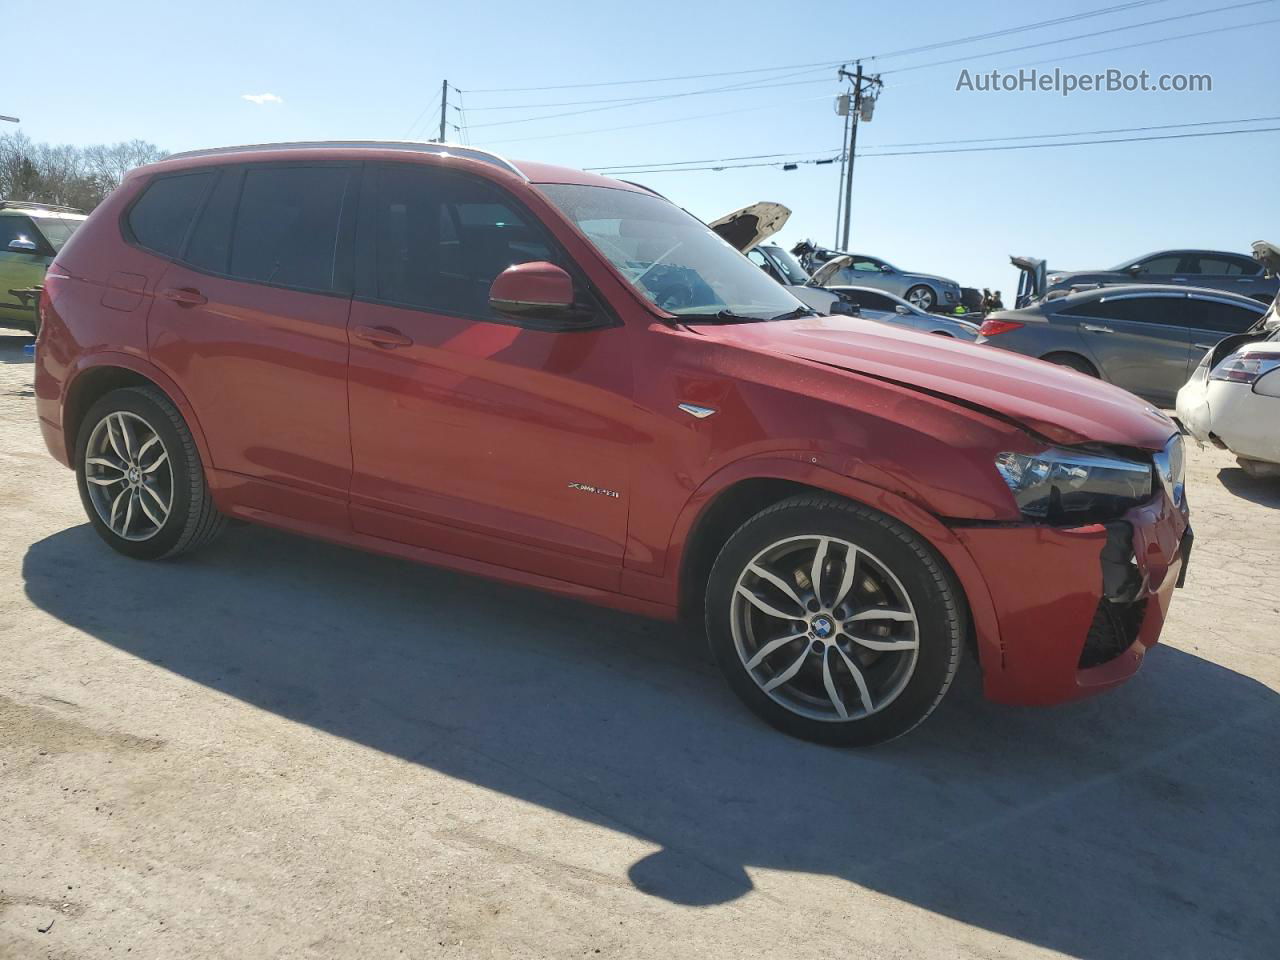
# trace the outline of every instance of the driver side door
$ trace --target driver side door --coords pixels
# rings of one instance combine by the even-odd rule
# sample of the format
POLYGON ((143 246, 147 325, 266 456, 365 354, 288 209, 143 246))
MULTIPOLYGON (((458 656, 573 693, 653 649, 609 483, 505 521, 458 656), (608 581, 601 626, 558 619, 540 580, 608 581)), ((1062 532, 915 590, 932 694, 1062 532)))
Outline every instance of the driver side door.
POLYGON ((359 218, 357 292, 350 315, 349 393, 354 473, 350 492, 352 523, 357 532, 604 589, 618 589, 626 531, 633 441, 632 371, 626 330, 594 296, 551 234, 512 194, 484 178, 420 164, 367 165, 359 218), (497 275, 516 262, 554 261, 575 276, 581 302, 594 305, 592 319, 569 326, 514 321, 489 308, 488 288, 497 275))

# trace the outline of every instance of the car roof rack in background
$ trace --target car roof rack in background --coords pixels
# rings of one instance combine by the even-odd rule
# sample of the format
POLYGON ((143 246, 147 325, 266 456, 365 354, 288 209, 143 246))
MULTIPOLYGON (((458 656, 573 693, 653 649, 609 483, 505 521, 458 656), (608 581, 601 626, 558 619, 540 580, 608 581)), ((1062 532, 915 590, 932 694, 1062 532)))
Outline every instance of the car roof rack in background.
POLYGON ((170 154, 165 160, 213 156, 252 151, 282 151, 323 148, 364 148, 411 151, 442 156, 454 156, 489 163, 514 173, 527 181, 528 177, 513 163, 500 155, 481 149, 442 142, 379 140, 333 140, 253 144, 203 149, 170 154))
POLYGON ((9 200, 0 199, 0 209, 9 208, 13 209, 40 210, 59 213, 66 213, 83 214, 84 210, 65 205, 29 201, 9 200))

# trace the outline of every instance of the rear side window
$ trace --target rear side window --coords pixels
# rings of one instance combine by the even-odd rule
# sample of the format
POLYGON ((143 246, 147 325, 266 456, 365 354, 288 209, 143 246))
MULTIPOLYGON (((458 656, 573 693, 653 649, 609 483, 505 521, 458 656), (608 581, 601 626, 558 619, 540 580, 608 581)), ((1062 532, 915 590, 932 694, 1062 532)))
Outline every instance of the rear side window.
POLYGON ((1263 315, 1264 311, 1217 301, 1192 298, 1189 302, 1190 325, 1202 329, 1229 334, 1242 333, 1250 327, 1263 315))
POLYGON ((1074 317, 1117 320, 1165 326, 1185 326, 1185 297, 1130 297, 1121 299, 1104 299, 1070 307, 1060 311, 1060 315, 1074 317))
POLYGON ((201 171, 195 173, 164 177, 152 181, 131 208, 127 216, 128 227, 134 239, 140 246, 168 257, 174 257, 179 253, 197 210, 214 175, 214 171, 201 171))
POLYGON ((7 252, 9 243, 15 240, 25 240, 34 243, 39 247, 41 243, 41 238, 36 232, 30 219, 24 216, 0 216, 0 251, 7 252))
POLYGON ((1220 256, 1200 255, 1196 260, 1195 268, 1187 272, 1211 276, 1229 276, 1238 277, 1251 276, 1259 272, 1259 264, 1242 258, 1220 256))
POLYGON ((515 263, 558 259, 541 227, 513 205, 498 188, 469 177, 405 165, 377 168, 374 221, 376 256, 375 287, 378 300, 480 319, 493 319, 488 303, 489 287, 498 274, 515 263))
POLYGON ((351 173, 344 167, 250 167, 245 172, 231 244, 229 275, 238 278, 328 293, 336 288, 339 225, 351 173))

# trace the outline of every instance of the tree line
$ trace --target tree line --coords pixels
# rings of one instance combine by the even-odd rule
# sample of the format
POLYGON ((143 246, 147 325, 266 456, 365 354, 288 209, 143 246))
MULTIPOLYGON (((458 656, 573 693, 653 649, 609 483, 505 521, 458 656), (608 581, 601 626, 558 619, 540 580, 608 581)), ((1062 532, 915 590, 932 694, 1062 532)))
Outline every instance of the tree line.
POLYGON ((104 199, 121 181, 126 173, 135 167, 163 159, 168 153, 153 144, 140 140, 78 147, 66 144, 35 143, 22 132, 0 134, 0 199, 34 201, 71 206, 88 212, 104 199))

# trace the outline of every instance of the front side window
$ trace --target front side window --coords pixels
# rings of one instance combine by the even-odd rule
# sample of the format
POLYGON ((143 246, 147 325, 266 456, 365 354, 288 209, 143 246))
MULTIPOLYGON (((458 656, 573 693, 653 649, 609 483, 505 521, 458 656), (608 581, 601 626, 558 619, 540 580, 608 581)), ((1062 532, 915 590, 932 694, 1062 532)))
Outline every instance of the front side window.
POLYGON ((1145 275, 1169 275, 1177 273, 1182 257, 1176 255, 1165 255, 1153 257, 1138 263, 1139 273, 1145 275))
POLYGON ((405 165, 377 168, 373 221, 376 246, 375 297, 381 301, 480 319, 497 319, 489 305, 489 288, 498 275, 513 265, 530 261, 561 261, 541 226, 510 202, 499 188, 484 181, 458 174, 405 165))
POLYGON ((587 238, 635 289, 658 308, 691 321, 719 321, 768 320, 796 314, 808 308, 700 221, 655 195, 610 187, 569 184, 541 184, 539 189, 587 238))
POLYGON ((245 173, 231 246, 229 275, 237 278, 320 292, 336 290, 339 226, 350 173, 345 167, 250 167, 245 173))
POLYGON ((179 253, 193 218, 203 199, 214 172, 206 170, 193 173, 162 177, 152 181, 129 210, 127 222, 134 239, 141 247, 172 258, 179 253))
POLYGON ((0 252, 9 253, 8 244, 15 240, 27 240, 40 246, 40 238, 36 233, 29 218, 25 216, 0 216, 0 252))

